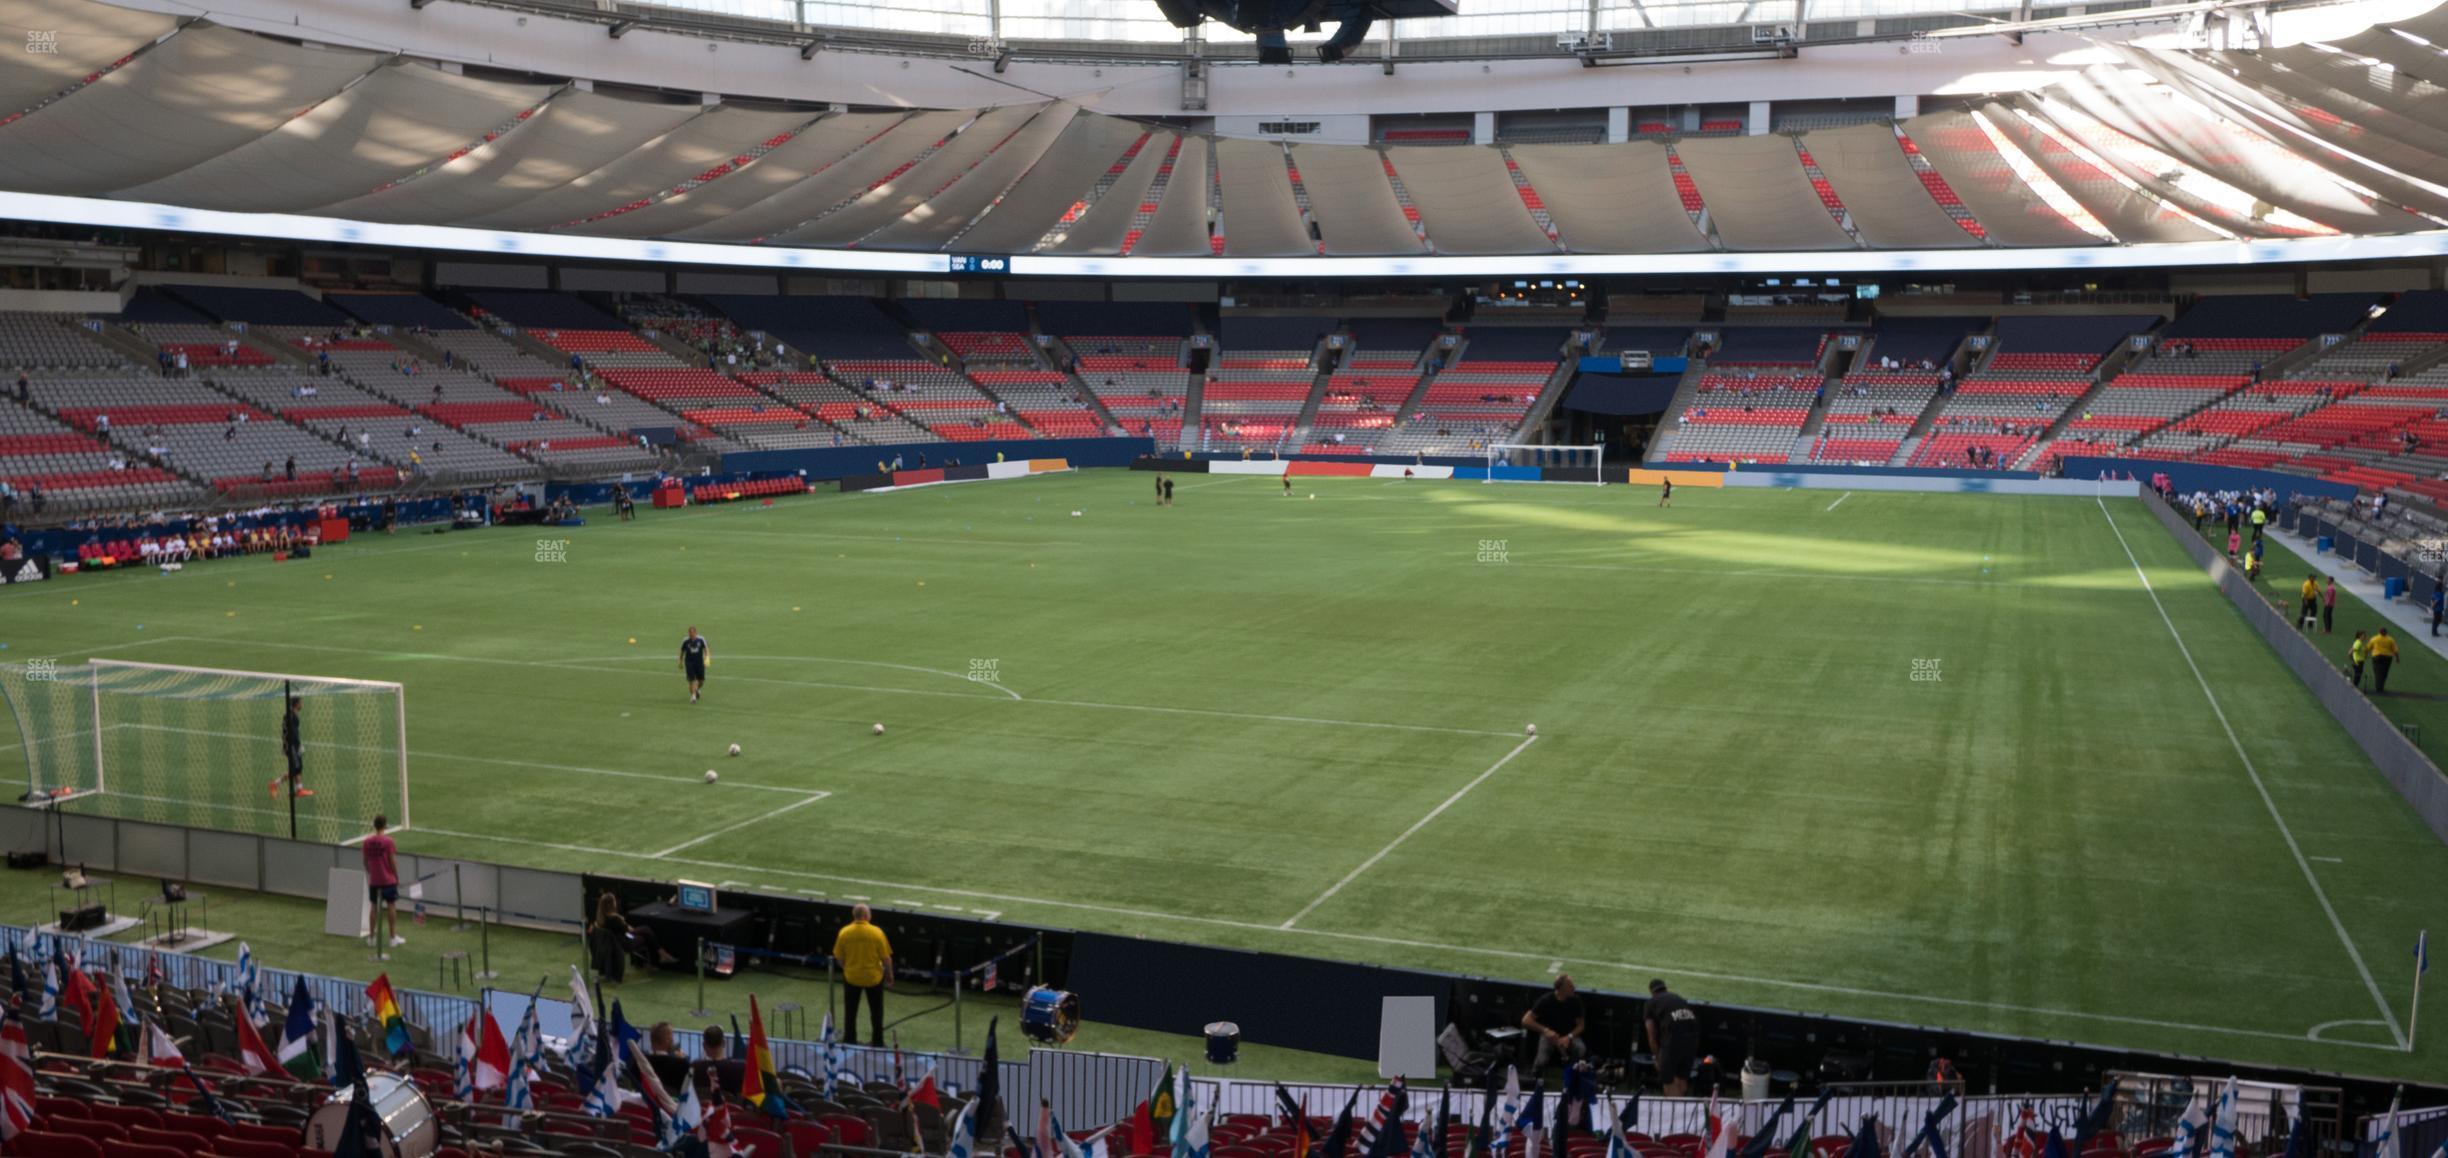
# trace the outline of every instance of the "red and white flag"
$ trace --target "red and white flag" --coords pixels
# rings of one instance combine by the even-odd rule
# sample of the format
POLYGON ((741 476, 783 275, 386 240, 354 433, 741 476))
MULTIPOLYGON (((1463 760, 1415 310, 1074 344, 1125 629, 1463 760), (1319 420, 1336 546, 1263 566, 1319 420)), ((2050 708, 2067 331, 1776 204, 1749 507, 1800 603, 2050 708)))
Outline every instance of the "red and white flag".
POLYGON ((35 1117, 36 1088, 33 1074, 30 1049, 21 1018, 13 1009, 0 1008, 0 1142, 12 1139, 29 1125, 35 1117))
POLYGON ((509 1044, 491 1010, 486 1008, 481 1015, 481 1035, 474 1056, 474 1087, 481 1092, 500 1090, 506 1086, 511 1065, 509 1044))
POLYGON ((283 1073, 284 1069, 277 1056, 268 1046, 251 1020, 242 1013, 234 1019, 240 1048, 239 1060, 249 1076, 283 1073))

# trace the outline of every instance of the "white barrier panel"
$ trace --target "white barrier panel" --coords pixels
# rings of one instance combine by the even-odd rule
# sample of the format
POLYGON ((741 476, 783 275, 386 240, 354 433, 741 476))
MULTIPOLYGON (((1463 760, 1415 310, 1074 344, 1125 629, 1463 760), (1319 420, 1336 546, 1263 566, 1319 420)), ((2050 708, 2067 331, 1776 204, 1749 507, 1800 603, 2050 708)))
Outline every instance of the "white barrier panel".
POLYGON ((1726 472, 1723 485, 1736 487, 1977 494, 2042 495, 2077 497, 2138 497, 2142 484, 2132 480, 2021 479, 1805 472, 1750 469, 1726 472))
POLYGON ((1408 477, 1438 479, 1452 479, 1455 469, 1450 466, 1439 466, 1392 464, 1377 464, 1372 467, 1369 477, 1386 478, 1401 478, 1408 477))
POLYGON ((1207 473, 1278 476, 1289 470, 1290 462, 1283 460, 1215 460, 1207 463, 1207 473))
POLYGON ((1003 461, 987 465, 989 479, 1001 479, 1024 477, 1031 473, 1031 464, 1029 460, 1003 461))

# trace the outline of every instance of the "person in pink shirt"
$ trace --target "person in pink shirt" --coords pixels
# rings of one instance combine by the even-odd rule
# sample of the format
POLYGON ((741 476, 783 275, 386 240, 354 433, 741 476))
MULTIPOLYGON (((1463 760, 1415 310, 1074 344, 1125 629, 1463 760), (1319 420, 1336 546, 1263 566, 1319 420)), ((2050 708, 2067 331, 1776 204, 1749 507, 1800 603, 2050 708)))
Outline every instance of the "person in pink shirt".
POLYGON ((405 939, 397 934, 396 911, 399 881, 396 843, 386 833, 388 816, 378 815, 373 818, 373 833, 364 839, 360 846, 367 878, 370 903, 379 907, 374 920, 369 922, 370 942, 377 946, 377 959, 386 959, 390 955, 383 950, 383 936, 387 931, 389 947, 405 946, 405 939))

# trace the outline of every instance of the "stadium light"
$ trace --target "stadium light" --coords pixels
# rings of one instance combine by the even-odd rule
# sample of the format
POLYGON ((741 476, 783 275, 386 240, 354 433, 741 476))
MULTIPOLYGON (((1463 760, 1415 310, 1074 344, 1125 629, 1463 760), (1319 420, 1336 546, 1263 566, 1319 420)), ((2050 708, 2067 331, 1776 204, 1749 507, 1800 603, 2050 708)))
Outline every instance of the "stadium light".
POLYGON ((626 33, 639 25, 640 21, 628 20, 612 22, 607 29, 609 37, 616 40, 622 38, 626 33))

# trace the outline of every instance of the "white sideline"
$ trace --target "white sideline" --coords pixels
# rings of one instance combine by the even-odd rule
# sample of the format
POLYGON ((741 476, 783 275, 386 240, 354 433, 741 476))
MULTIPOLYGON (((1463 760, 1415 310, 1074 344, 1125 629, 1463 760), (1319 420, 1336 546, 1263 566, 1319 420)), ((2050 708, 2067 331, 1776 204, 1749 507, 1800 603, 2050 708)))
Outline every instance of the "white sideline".
POLYGON ((2407 1048, 2406 1035, 2312 868, 2207 681, 2103 499, 2094 498, 2185 661, 2294 860, 2365 985, 2400 1050, 2407 1048))
POLYGON ((1830 512, 1834 510, 1846 499, 1850 497, 1853 492, 1847 490, 1825 508, 1825 511, 1830 512))
POLYGON ((1502 768, 1537 740, 1537 736, 1527 737, 1475 778, 1452 794, 1362 863, 1311 901, 1281 925, 1281 929, 1290 930, 1302 919, 1377 864, 1398 847, 1502 768))

